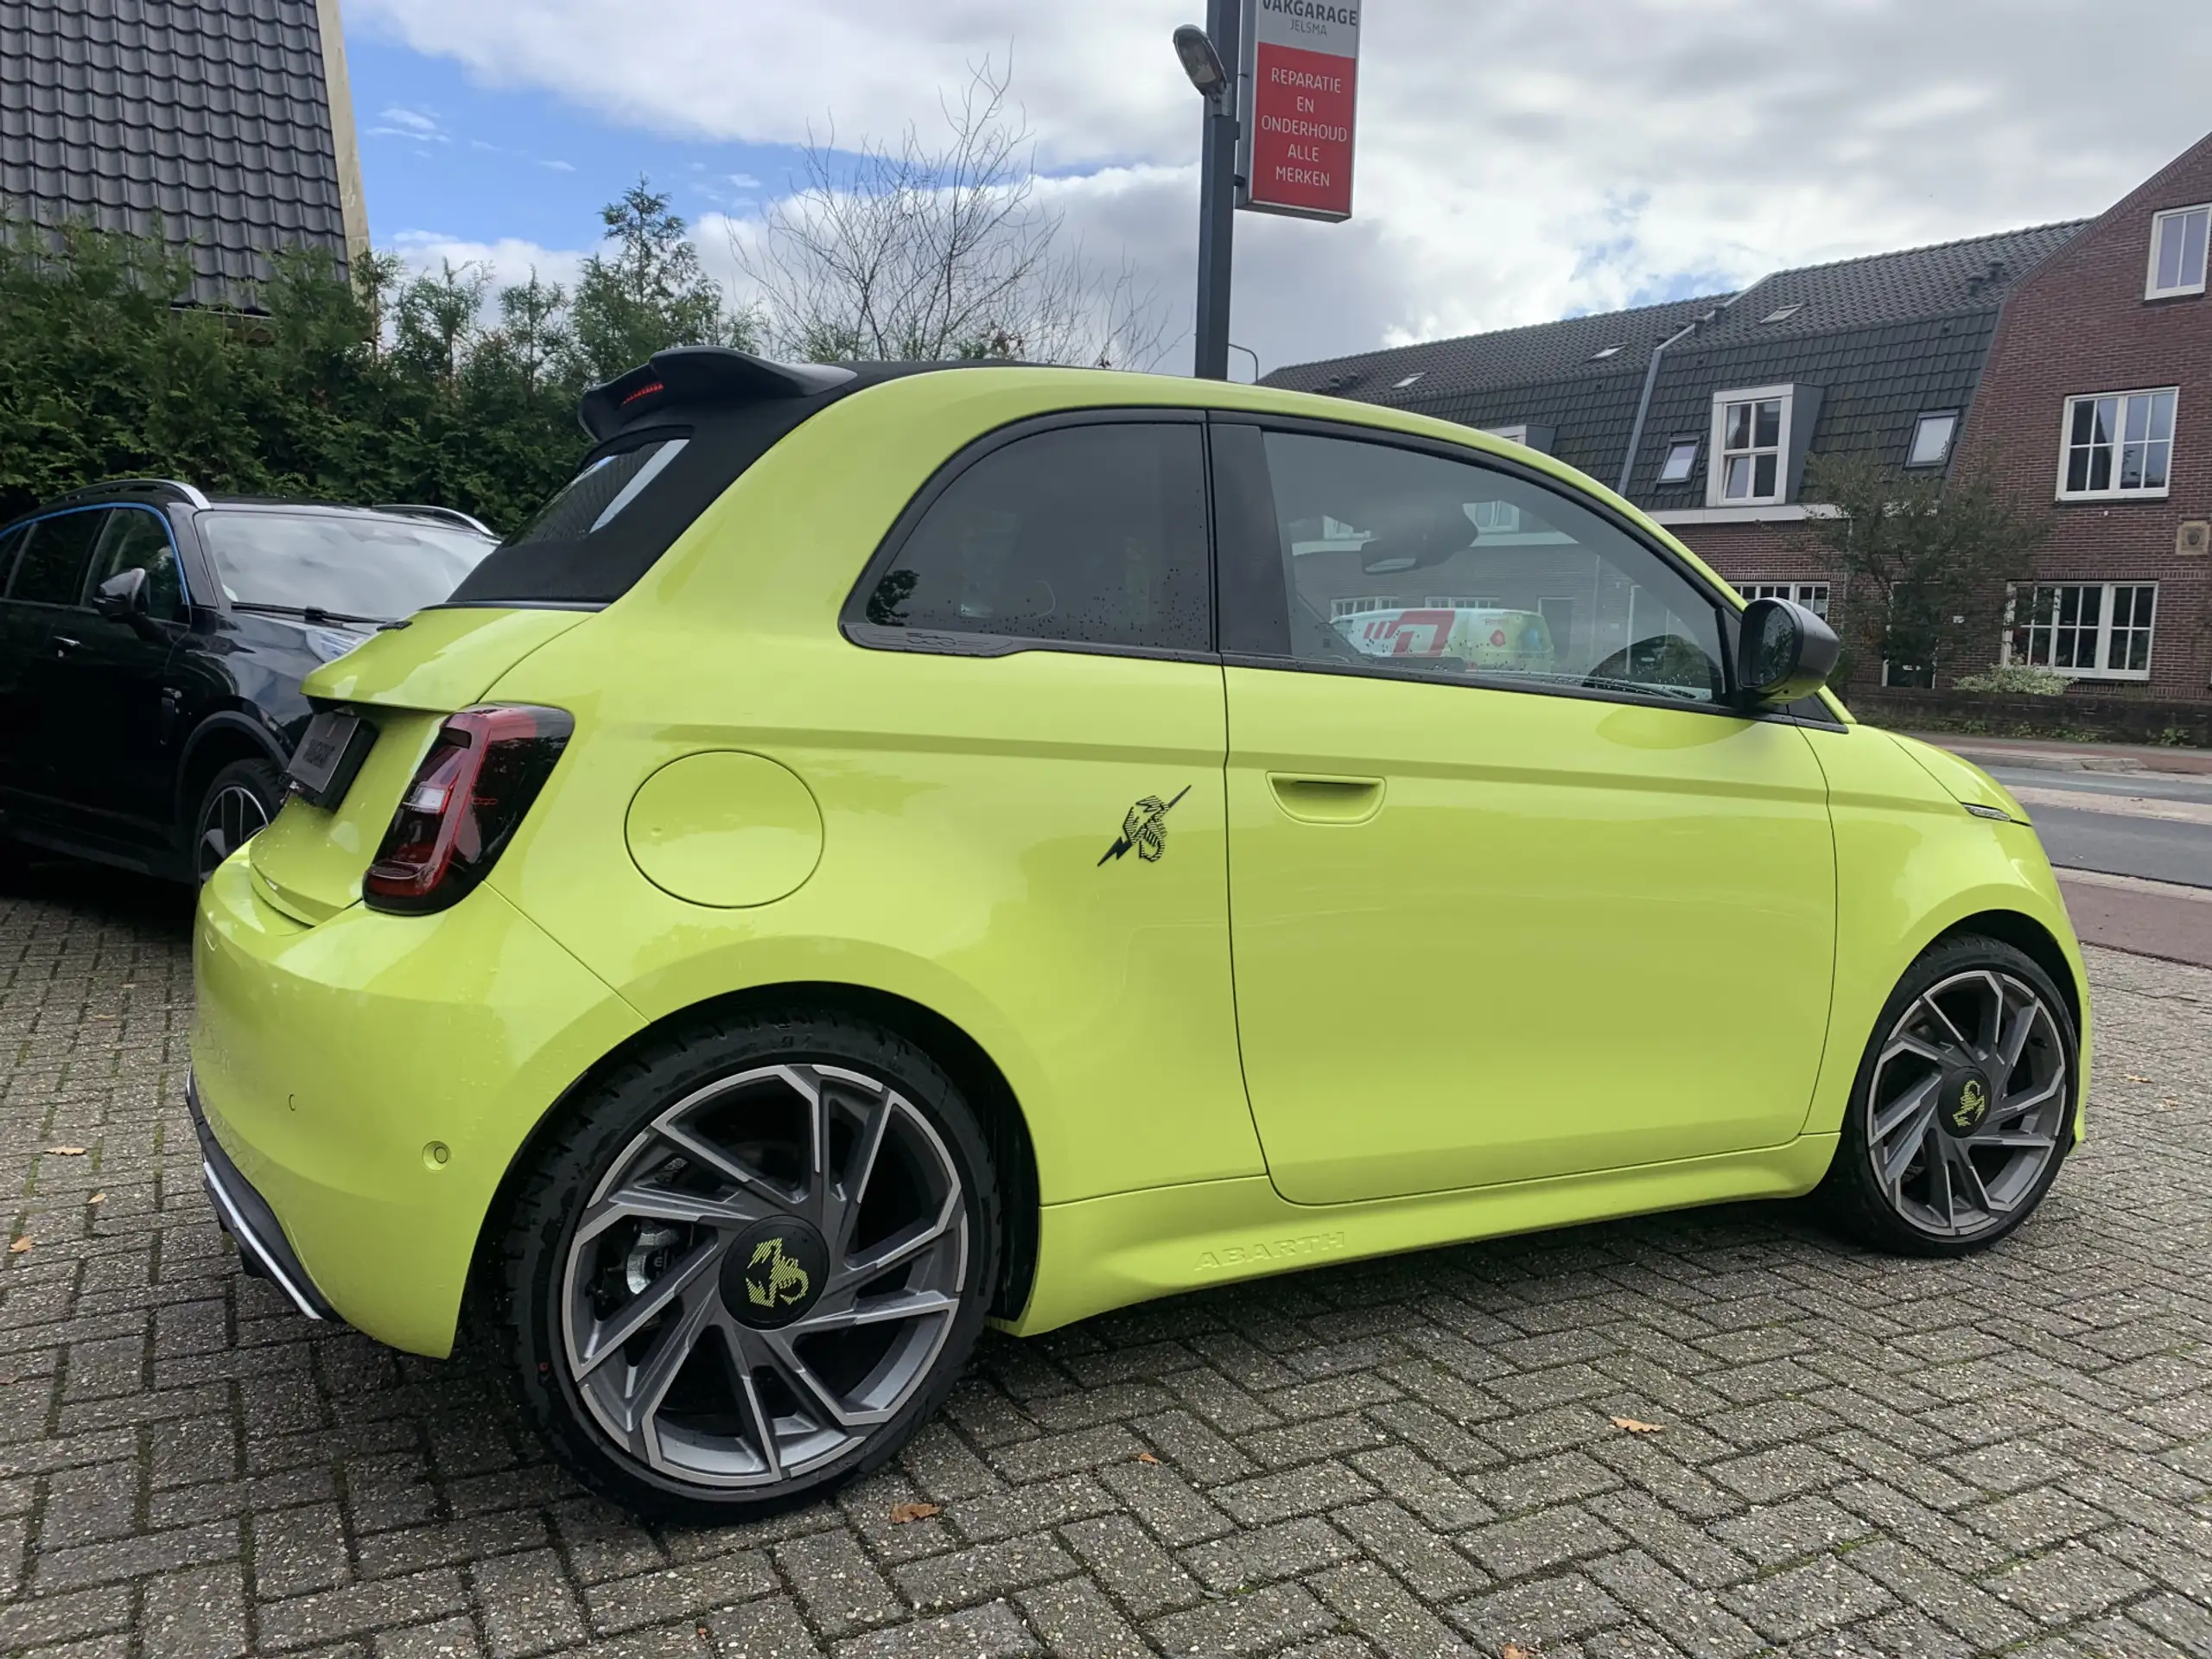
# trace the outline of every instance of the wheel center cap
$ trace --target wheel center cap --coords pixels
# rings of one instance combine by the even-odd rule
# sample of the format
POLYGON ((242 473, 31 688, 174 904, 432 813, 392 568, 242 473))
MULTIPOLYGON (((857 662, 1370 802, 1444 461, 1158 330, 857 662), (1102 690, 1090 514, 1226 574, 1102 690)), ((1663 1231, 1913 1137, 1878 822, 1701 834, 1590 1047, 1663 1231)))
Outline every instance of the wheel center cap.
POLYGON ((741 1234, 726 1258, 721 1281, 721 1298, 732 1314, 742 1323, 761 1329, 785 1325, 804 1315, 819 1298, 828 1276, 829 1257, 823 1240, 811 1225, 794 1217, 760 1222, 741 1234))
POLYGON ((1939 1116, 1945 1129, 1955 1136, 1964 1137, 1977 1133, 1988 1115, 1993 1095, 1986 1077, 1980 1071, 1962 1071, 1947 1077, 1942 1092, 1939 1116))

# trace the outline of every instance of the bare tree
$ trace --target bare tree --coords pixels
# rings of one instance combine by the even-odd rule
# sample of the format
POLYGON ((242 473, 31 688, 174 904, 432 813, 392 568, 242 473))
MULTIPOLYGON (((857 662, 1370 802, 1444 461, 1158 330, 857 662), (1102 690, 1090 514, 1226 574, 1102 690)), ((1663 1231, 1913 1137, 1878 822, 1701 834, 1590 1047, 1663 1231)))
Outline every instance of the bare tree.
POLYGON ((1007 100, 1012 73, 985 60, 956 100, 941 99, 947 136, 934 148, 910 124, 895 145, 868 139, 841 156, 832 131, 818 141, 810 131, 797 188, 766 207, 757 225, 732 226, 733 257, 759 292, 759 314, 771 348, 804 359, 934 359, 994 357, 1144 369, 1160 357, 1165 327, 1154 294, 1126 258, 1107 267, 1063 245, 1064 216, 1039 200, 1031 130, 1007 100))

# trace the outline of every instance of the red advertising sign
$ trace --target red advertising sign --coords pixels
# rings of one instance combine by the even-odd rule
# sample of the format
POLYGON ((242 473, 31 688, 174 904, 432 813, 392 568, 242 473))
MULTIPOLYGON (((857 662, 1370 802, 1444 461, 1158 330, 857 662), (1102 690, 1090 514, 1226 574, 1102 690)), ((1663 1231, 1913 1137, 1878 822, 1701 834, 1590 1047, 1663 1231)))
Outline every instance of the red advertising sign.
POLYGON ((1357 54, 1361 4, 1319 0, 1246 0, 1243 30, 1246 97, 1242 128, 1240 207, 1335 221, 1351 214, 1357 54))

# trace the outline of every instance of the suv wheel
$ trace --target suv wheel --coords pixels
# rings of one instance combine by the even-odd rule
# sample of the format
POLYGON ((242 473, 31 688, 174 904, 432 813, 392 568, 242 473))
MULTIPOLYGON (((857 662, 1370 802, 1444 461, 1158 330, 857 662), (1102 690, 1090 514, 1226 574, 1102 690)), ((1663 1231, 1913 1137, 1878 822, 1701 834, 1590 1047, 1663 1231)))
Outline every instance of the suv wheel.
POLYGON ((192 850, 193 872, 196 881, 204 884, 229 855, 270 822, 283 802, 284 785, 276 767, 265 760, 248 760, 230 763, 217 772, 203 794, 195 817, 192 850))
POLYGON ((957 1377, 982 1329, 995 1273, 1000 1221, 995 1175, 974 1114, 948 1076, 903 1038, 838 1014, 798 1011, 702 1026, 649 1048, 594 1090, 535 1160, 515 1198, 498 1294, 523 1403, 556 1452, 586 1483, 628 1507, 671 1518, 728 1519, 807 1499, 886 1460, 938 1406, 957 1377))
POLYGON ((1986 1248, 2020 1227, 2047 1192, 2068 1149, 2078 1087, 2078 1039, 2066 1003, 2044 970, 2018 949, 1974 937, 1938 944, 1914 963, 1885 1007, 1859 1070, 1834 1164, 1821 1189, 1837 1218, 1853 1233, 1878 1248, 1920 1255, 1960 1255, 1986 1248))

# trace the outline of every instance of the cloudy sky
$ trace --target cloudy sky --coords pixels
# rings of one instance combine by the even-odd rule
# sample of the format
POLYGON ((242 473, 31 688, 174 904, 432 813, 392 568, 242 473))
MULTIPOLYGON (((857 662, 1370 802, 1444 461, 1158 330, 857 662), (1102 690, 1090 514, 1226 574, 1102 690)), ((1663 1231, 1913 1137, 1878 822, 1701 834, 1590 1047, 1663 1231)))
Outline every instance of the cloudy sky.
MULTIPOLYGON (((2098 213, 2211 127, 2212 7, 2187 0, 1379 0, 1363 21, 1356 218, 1342 226, 1239 215, 1232 335, 1268 365, 1738 286, 1766 270, 2098 213)), ((1008 56, 1052 201, 1091 253, 1130 259, 1156 288, 1174 343, 1160 367, 1187 364, 1199 107, 1167 44, 1175 24, 1204 18, 1194 0, 346 0, 349 55, 374 237, 416 257, 481 257, 504 274, 569 272, 594 238, 597 207, 642 172, 674 194, 713 264, 728 271, 728 227, 788 187, 808 132, 893 137, 908 123, 940 130, 939 92, 963 85, 973 63, 1008 56)))

